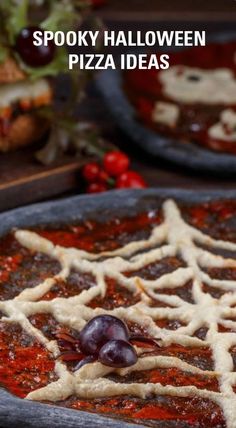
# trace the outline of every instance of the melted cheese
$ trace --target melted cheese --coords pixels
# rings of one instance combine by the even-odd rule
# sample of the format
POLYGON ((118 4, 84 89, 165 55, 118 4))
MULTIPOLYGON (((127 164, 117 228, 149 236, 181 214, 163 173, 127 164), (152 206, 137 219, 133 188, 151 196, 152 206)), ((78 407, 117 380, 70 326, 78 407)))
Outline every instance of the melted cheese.
POLYGON ((212 70, 203 70, 203 69, 177 65, 169 68, 168 70, 162 71, 158 74, 158 78, 162 84, 164 94, 172 100, 188 104, 199 103, 211 105, 218 104, 222 104, 229 105, 236 104, 236 80, 233 71, 229 69, 223 68, 212 70))
POLYGON ((94 398, 119 395, 130 395, 145 398, 151 394, 184 397, 196 396, 212 400, 222 408, 228 428, 236 428, 236 395, 232 387, 236 384, 236 374, 233 370, 233 361, 230 352, 231 347, 236 345, 236 322, 228 320, 236 317, 236 281, 230 280, 212 279, 204 272, 203 267, 223 268, 228 267, 236 268, 236 260, 216 255, 200 247, 205 246, 236 251, 236 243, 214 239, 191 226, 184 221, 178 208, 174 201, 168 200, 163 204, 164 222, 155 228, 147 240, 132 242, 115 251, 94 254, 72 248, 55 246, 49 241, 30 231, 18 230, 15 235, 20 244, 33 251, 41 251, 59 261, 61 265, 61 272, 53 278, 49 278, 37 287, 26 289, 12 300, 0 302, 0 310, 6 314, 4 322, 17 322, 30 334, 35 337, 56 357, 59 351, 56 341, 49 340, 29 322, 28 316, 38 313, 50 313, 60 323, 79 330, 85 325, 88 320, 99 314, 109 313, 128 321, 133 321, 146 328, 149 334, 160 338, 161 345, 166 346, 172 343, 195 347, 207 346, 211 349, 215 366, 213 371, 205 370, 204 375, 218 378, 220 391, 216 392, 191 386, 178 386, 147 383, 116 383, 104 377, 113 371, 123 376, 135 370, 146 370, 164 367, 173 367, 193 373, 203 373, 200 369, 175 357, 161 356, 140 358, 134 366, 124 369, 115 369, 96 362, 82 367, 74 373, 70 373, 64 364, 58 361, 54 364, 58 380, 28 394, 27 399, 56 401, 63 400, 72 395, 85 398, 94 398), (165 303, 169 307, 150 307, 146 292, 141 293, 141 300, 136 304, 127 308, 119 307, 109 311, 101 308, 93 309, 85 305, 95 297, 105 294, 107 286, 105 279, 108 275, 124 287, 134 291, 145 290, 150 295, 165 303), (57 278, 67 278, 72 267, 84 273, 91 273, 95 277, 97 285, 71 298, 56 298, 50 301, 40 300, 57 278), (180 254, 187 267, 177 269, 155 280, 148 280, 135 276, 127 278, 122 272, 134 272, 152 262, 180 254), (158 294, 159 287, 169 288, 182 286, 189 280, 193 281, 192 290, 193 304, 176 295, 158 294), (178 319, 185 324, 176 330, 170 330, 158 327, 154 321, 161 318, 178 319), (203 290, 203 282, 210 287, 217 287, 225 292, 218 300, 203 290), (194 332, 203 326, 208 328, 206 339, 202 340, 193 336, 194 332), (218 330, 218 323, 233 330, 233 332, 223 333, 218 330))
POLYGON ((209 128, 208 133, 211 138, 228 142, 235 142, 236 144, 236 112, 230 109, 227 109, 222 112, 220 117, 220 121, 209 128))
POLYGON ((180 111, 178 106, 174 104, 165 102, 156 102, 154 108, 152 115, 152 120, 157 123, 160 123, 166 125, 170 127, 175 127, 177 123, 179 116, 180 111))
POLYGON ((46 79, 38 79, 40 80, 33 81, 27 80, 13 83, 9 84, 5 84, 0 86, 0 108, 8 107, 17 102, 23 99, 32 100, 36 99, 39 97, 46 95, 51 91, 49 83, 46 79))

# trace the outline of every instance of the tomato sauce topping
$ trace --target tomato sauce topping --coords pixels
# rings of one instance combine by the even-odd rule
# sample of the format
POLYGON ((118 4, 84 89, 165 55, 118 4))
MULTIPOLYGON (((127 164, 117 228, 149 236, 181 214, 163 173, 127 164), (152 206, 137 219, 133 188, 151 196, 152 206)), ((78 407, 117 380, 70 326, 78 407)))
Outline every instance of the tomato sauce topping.
MULTIPOLYGON (((156 421, 172 421, 174 427, 226 427, 220 407, 209 400, 195 397, 183 398, 164 396, 151 396, 146 399, 127 396, 89 400, 72 397, 56 404, 66 407, 88 411, 143 423, 149 426, 155 426, 156 421)), ((12 393, 23 398, 31 391, 56 380, 54 369, 55 362, 44 347, 22 330, 19 325, 5 322, 4 317, 0 323, 0 384, 12 393)), ((159 211, 122 219, 115 218, 105 223, 89 221, 75 225, 36 228, 36 231, 56 244, 97 252, 115 249, 131 241, 147 238, 156 224, 160 224, 163 216, 159 211)), ((206 372, 214 369, 212 352, 204 344, 193 348, 175 344, 163 347, 154 347, 149 344, 143 344, 145 356, 167 356, 177 358, 203 371, 195 374, 175 367, 136 371, 132 372, 125 376, 111 374, 107 377, 116 382, 159 383, 163 385, 187 386, 194 385, 199 389, 207 389, 211 391, 218 391, 218 379, 206 372)), ((33 253, 21 247, 15 239, 12 233, 0 240, 0 299, 5 300, 15 298, 25 287, 34 287, 48 276, 52 276, 60 270, 58 262, 39 253, 33 253)), ((233 225, 236 203, 231 201, 219 202, 180 206, 184 218, 195 227, 219 239, 228 239, 236 242, 236 229, 233 225)), ((131 292, 108 276, 106 296, 93 298, 87 305, 91 308, 103 308, 107 310, 138 303, 140 299, 140 292, 131 292)), ((43 300, 50 300, 56 297, 71 297, 96 285, 94 276, 72 270, 66 282, 59 281, 43 296, 43 300)), ((138 275, 150 281, 185 265, 179 257, 168 257, 134 272, 127 272, 126 277, 138 275)), ((69 334, 79 334, 67 327, 59 324, 53 316, 47 313, 40 313, 29 316, 29 320, 33 326, 42 331, 45 337, 52 341, 58 328, 67 329, 69 334)), ((170 289, 160 289, 159 293, 176 294, 188 302, 192 302, 191 281, 182 286, 170 289)), ((169 320, 164 318, 156 320, 156 326, 174 331, 185 324, 177 319, 169 320)), ((217 278, 235 279, 235 269, 210 269, 208 274, 217 278)), ((128 322, 128 327, 133 334, 149 337, 147 331, 137 323, 128 322)), ((202 327, 192 335, 204 341, 208 330, 202 327)), ((150 307, 167 306, 157 299, 150 299, 150 307)), ((234 347, 230 352, 235 363, 236 352, 234 347)), ((73 370, 75 364, 67 363, 69 369, 73 370)))
POLYGON ((45 386, 49 383, 55 381, 57 378, 54 371, 55 362, 45 348, 33 338, 23 331, 19 325, 5 322, 0 322, 0 385, 5 387, 12 393, 23 398, 30 392, 41 387, 45 386))

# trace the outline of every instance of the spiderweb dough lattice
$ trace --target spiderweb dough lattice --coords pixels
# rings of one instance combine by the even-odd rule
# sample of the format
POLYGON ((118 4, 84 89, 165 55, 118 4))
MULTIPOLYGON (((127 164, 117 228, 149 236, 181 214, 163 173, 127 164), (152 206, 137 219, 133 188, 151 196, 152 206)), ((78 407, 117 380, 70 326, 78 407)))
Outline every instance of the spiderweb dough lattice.
POLYGON ((236 305, 236 281, 213 279, 202 269, 207 268, 236 268, 236 260, 213 254, 199 246, 236 251, 236 243, 214 239, 191 226, 184 221, 174 200, 167 200, 163 205, 164 220, 162 224, 155 227, 148 239, 132 242, 114 251, 94 254, 78 249, 54 246, 52 242, 31 231, 19 230, 14 234, 21 245, 31 250, 41 252, 59 261, 61 265, 60 273, 33 288, 26 289, 13 299, 0 302, 0 308, 6 315, 2 320, 6 322, 18 322, 23 329, 36 338, 56 357, 60 354, 56 341, 47 339, 42 332, 33 326, 27 318, 36 313, 50 313, 60 323, 79 330, 95 315, 103 313, 111 313, 128 321, 136 322, 145 327, 150 335, 160 338, 164 347, 172 343, 194 347, 208 346, 212 351, 214 363, 214 371, 202 370, 178 358, 169 356, 149 356, 140 358, 134 366, 126 369, 113 369, 97 362, 84 366, 74 373, 70 372, 62 362, 56 360, 55 369, 58 380, 28 394, 27 399, 58 401, 73 395, 84 398, 95 398, 120 395, 129 395, 144 398, 151 394, 183 397, 196 396, 211 400, 222 407, 228 428, 236 428, 236 396, 232 387, 236 384, 236 374, 233 370, 233 361, 229 349, 236 344, 236 332, 219 332, 218 324, 236 331, 236 321, 225 320, 236 316, 236 308, 231 306, 236 305), (198 388, 194 386, 177 386, 148 383, 117 383, 104 377, 113 371, 122 376, 133 371, 175 367, 192 373, 218 377, 219 392, 198 388), (139 302, 127 308, 121 307, 108 311, 101 308, 92 309, 86 305, 95 297, 105 295, 107 276, 133 292, 140 290, 140 285, 144 291, 139 302), (52 287, 58 279, 66 281, 72 268, 77 268, 80 272, 92 274, 96 280, 96 285, 71 298, 56 298, 50 301, 40 300, 52 287), (148 280, 137 277, 126 277, 123 272, 134 272, 152 263, 167 257, 172 257, 179 255, 184 260, 186 267, 179 267, 174 272, 165 274, 154 280, 148 280), (192 280, 193 303, 189 303, 176 295, 158 294, 158 290, 162 288, 170 289, 183 286, 188 280, 192 280), (164 318, 171 320, 178 319, 186 324, 175 330, 160 329, 153 321, 164 318), (203 291, 203 282, 210 287, 219 287, 224 293, 218 300, 203 291), (145 291, 151 296, 171 307, 150 307, 148 298, 145 291), (205 341, 193 336, 194 332, 201 327, 208 327, 205 341))

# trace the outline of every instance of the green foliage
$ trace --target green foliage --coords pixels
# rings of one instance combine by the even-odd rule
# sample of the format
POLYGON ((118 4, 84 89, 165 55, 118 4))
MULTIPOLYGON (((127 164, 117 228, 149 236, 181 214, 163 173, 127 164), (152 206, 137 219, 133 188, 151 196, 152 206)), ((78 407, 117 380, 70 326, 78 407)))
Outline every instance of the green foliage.
POLYGON ((61 30, 64 31, 70 30, 75 24, 79 24, 81 20, 81 15, 82 3, 84 8, 85 3, 76 0, 45 0, 45 10, 48 10, 48 16, 41 22, 31 22, 30 15, 31 7, 30 0, 8 0, 0 2, 0 19, 3 24, 0 30, 0 63, 5 60, 9 49, 11 49, 11 55, 14 55, 23 70, 24 69, 30 78, 35 79, 43 77, 55 76, 62 72, 68 72, 68 55, 66 49, 63 47, 57 49, 57 54, 54 60, 47 66, 39 68, 32 68, 25 65, 21 60, 14 50, 15 41, 17 36, 23 28, 32 25, 37 25, 46 30, 55 31, 61 30))
POLYGON ((74 5, 71 1, 69 2, 64 0, 59 2, 51 1, 50 9, 50 13, 46 19, 41 23, 41 27, 46 30, 55 31, 59 30, 64 31, 71 29, 74 25, 78 23, 80 17, 74 6, 74 5))
POLYGON ((28 25, 28 18, 29 0, 23 0, 19 1, 13 0, 8 0, 7 2, 3 2, 0 6, 0 13, 2 16, 3 29, 8 39, 10 45, 14 44, 15 39, 17 35, 21 30, 23 28, 28 25))

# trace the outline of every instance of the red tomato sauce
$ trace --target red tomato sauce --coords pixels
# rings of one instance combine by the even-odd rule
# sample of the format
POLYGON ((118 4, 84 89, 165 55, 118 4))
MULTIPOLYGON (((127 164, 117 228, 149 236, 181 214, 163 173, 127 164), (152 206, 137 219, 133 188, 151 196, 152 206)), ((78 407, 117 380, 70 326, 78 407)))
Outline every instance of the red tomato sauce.
MULTIPOLYGON (((56 405, 102 414, 120 419, 144 423, 148 426, 156 426, 156 421, 167 421, 173 421, 173 427, 190 426, 198 428, 214 427, 223 428, 225 424, 221 409, 213 402, 195 397, 186 398, 163 396, 151 396, 146 399, 125 396, 119 397, 87 400, 72 396, 56 405)), ((0 323, 0 384, 14 394, 23 398, 30 392, 56 380, 54 369, 55 362, 44 347, 23 331, 19 325, 5 322, 4 318, 0 323)), ((162 213, 158 210, 123 219, 116 218, 104 223, 89 221, 74 225, 36 228, 36 231, 56 244, 68 247, 73 246, 90 251, 98 252, 115 249, 131 241, 147 238, 154 227, 162 222, 162 213)), ((0 300, 12 299, 26 287, 33 287, 46 278, 54 275, 61 269, 56 261, 39 253, 31 252, 21 247, 15 239, 12 233, 0 240, 0 300)), ((233 222, 236 210, 236 201, 220 201, 191 205, 180 205, 183 217, 192 225, 218 239, 229 239, 236 242, 236 226, 233 222)), ((194 374, 174 368, 163 368, 131 373, 123 377, 111 373, 108 377, 115 382, 159 383, 166 385, 183 386, 194 385, 198 388, 219 391, 218 378, 205 374, 194 374)), ((206 346, 192 348, 174 344, 164 347, 155 347, 150 344, 141 344, 145 349, 145 355, 176 357, 204 371, 214 369, 211 350, 206 346)), ((89 306, 93 308, 98 307, 108 310, 122 306, 129 306, 140 301, 140 293, 127 290, 111 278, 107 278, 107 291, 104 297, 99 296, 90 301, 89 306)), ((58 281, 42 299, 50 300, 56 297, 68 297, 73 296, 95 285, 95 279, 90 275, 85 275, 73 269, 67 281, 58 281)), ((125 273, 130 278, 137 275, 147 279, 154 279, 185 265, 179 257, 169 257, 140 269, 139 271, 125 273)), ((70 334, 75 336, 79 333, 61 325, 49 314, 34 314, 28 317, 33 326, 41 330, 49 340, 55 339, 55 333, 58 328, 63 328, 70 334)), ((191 281, 182 287, 169 290, 159 290, 160 293, 180 293, 181 297, 191 303, 191 281)), ((161 319, 156 321, 157 325, 162 328, 176 329, 183 325, 178 319, 174 320, 161 319)), ((231 268, 211 271, 215 277, 231 279, 235 278, 236 270, 231 268)), ((129 322, 128 327, 133 334, 149 337, 143 326, 129 322)), ((208 329, 202 328, 195 332, 194 336, 204 340, 208 329)), ((154 299, 149 302, 151 306, 167 306, 154 299)), ((65 363, 72 371, 77 361, 65 363)), ((231 353, 236 365, 236 350, 232 347, 231 353)), ((206 291, 213 294, 217 291, 212 288, 206 291)))

